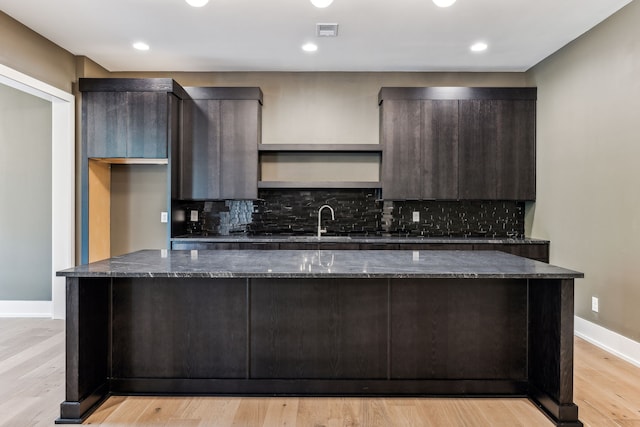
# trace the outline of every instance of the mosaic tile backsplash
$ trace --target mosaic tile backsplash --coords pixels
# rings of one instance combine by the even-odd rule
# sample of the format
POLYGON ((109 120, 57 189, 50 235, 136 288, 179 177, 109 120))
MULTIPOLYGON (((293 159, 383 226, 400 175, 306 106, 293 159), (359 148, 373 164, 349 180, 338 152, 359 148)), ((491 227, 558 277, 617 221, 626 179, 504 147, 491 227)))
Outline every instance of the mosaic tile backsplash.
POLYGON ((329 210, 323 210, 322 224, 327 230, 326 235, 383 235, 439 237, 471 237, 524 238, 524 202, 506 201, 382 201, 378 190, 345 189, 341 190, 260 190, 258 200, 196 201, 174 201, 173 212, 173 236, 187 235, 206 236, 237 234, 266 235, 314 235, 317 231, 317 209, 324 204, 330 205, 335 211, 335 220, 332 222, 329 210), (197 220, 192 220, 192 211, 197 211, 197 220), (414 223, 414 212, 418 212, 418 221, 414 223))
POLYGON ((327 208, 322 212, 322 226, 327 228, 327 235, 347 235, 351 234, 366 235, 375 235, 380 234, 381 226, 382 202, 379 198, 378 190, 346 190, 306 190, 291 191, 277 190, 264 190, 259 193, 260 200, 255 202, 253 220, 248 229, 251 234, 279 234, 310 235, 317 233, 318 210, 321 206, 326 204, 331 206, 335 213, 335 220, 331 220, 331 214, 327 208))
POLYGON ((457 237, 503 237, 520 238, 524 237, 524 202, 504 201, 385 201, 383 209, 383 228, 385 232, 394 235, 408 236, 457 237), (414 223, 414 212, 418 212, 418 221, 414 223))

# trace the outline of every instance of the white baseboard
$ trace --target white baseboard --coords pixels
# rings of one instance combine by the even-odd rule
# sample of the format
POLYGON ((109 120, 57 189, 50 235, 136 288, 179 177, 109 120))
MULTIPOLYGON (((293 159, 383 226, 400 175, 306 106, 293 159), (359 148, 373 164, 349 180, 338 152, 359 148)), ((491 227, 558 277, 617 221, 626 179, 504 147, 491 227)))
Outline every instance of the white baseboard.
POLYGON ((575 335, 628 362, 636 366, 640 367, 640 343, 630 339, 596 324, 576 316, 574 320, 574 329, 575 335))
POLYGON ((51 301, 14 301, 2 300, 0 303, 0 317, 42 317, 51 318, 53 306, 51 301))

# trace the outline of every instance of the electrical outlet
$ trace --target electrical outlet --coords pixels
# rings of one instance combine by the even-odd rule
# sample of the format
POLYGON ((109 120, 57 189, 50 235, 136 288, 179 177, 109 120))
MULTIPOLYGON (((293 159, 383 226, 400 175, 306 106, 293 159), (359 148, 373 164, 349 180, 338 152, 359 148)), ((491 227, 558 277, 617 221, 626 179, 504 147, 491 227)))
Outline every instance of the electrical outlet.
POLYGON ((419 222, 420 220, 420 212, 418 211, 413 211, 413 222, 419 222))
POLYGON ((592 311, 597 313, 598 311, 599 313, 599 301, 598 297, 592 296, 592 311))
POLYGON ((196 210, 191 210, 190 213, 190 221, 195 222, 199 221, 198 220, 198 211, 196 210))
POLYGON ((168 212, 161 212, 161 217, 160 219, 161 223, 167 223, 168 221, 168 212))

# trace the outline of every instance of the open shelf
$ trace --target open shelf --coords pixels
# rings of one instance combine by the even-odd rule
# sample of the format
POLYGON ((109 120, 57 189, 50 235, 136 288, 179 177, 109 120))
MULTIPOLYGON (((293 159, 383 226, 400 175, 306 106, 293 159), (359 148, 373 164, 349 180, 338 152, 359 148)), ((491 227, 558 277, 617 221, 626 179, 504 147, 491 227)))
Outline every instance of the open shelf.
POLYGON ((258 152, 382 152, 381 144, 258 144, 258 152))
POLYGON ((318 189, 322 188, 329 189, 338 189, 381 188, 381 182, 369 181, 288 181, 262 181, 258 182, 258 189, 318 189))

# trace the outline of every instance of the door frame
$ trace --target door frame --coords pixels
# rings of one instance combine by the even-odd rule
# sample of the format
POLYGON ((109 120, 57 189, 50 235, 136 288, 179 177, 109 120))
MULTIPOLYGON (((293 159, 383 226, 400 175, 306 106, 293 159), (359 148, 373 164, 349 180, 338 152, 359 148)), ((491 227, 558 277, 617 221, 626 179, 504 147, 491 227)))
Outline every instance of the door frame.
POLYGON ((65 277, 56 277, 55 272, 75 265, 75 96, 20 72, 0 64, 0 83, 51 102, 52 106, 52 219, 52 270, 51 275, 52 301, 0 301, 0 316, 35 317, 49 317, 60 319, 65 318, 65 277))

